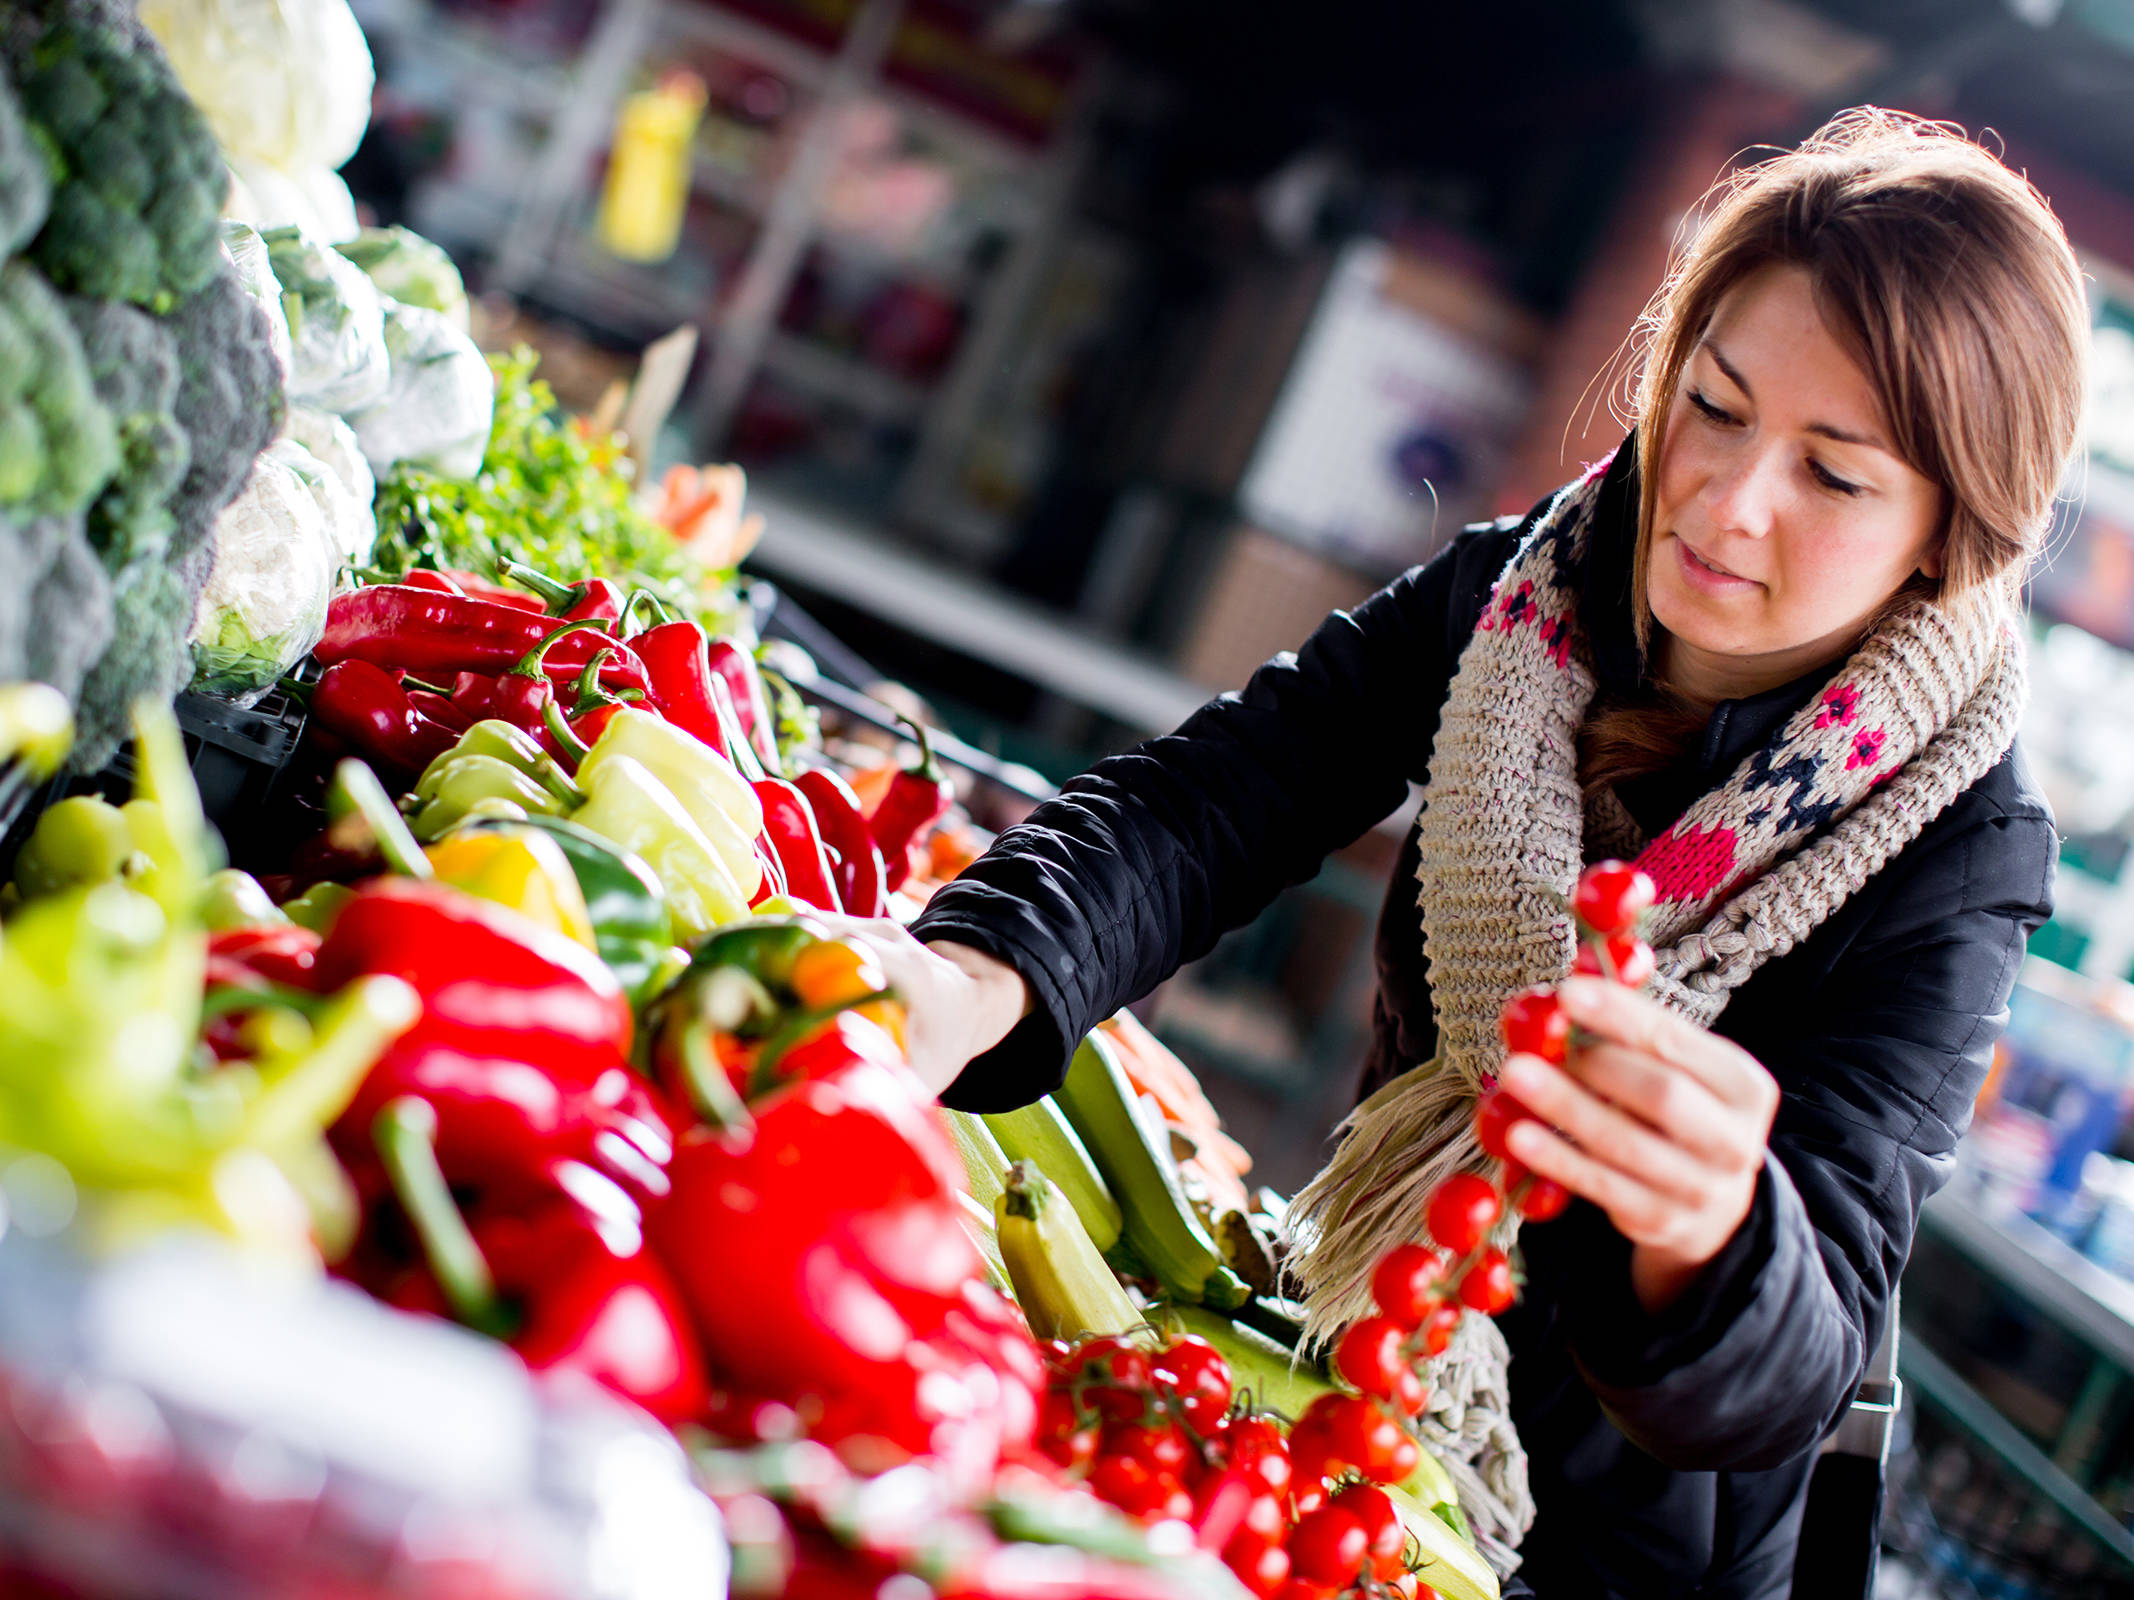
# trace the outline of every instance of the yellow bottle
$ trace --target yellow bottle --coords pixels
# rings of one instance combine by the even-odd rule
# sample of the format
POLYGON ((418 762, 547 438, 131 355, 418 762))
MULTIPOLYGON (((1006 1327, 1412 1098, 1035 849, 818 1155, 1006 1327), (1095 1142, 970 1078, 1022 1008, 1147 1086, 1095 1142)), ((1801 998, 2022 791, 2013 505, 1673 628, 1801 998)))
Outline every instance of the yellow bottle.
POLYGON ((692 72, 680 71, 665 74, 654 88, 627 95, 618 113, 596 228, 600 241, 611 253, 628 260, 649 263, 665 260, 676 248, 690 188, 690 149, 706 100, 705 85, 692 72))

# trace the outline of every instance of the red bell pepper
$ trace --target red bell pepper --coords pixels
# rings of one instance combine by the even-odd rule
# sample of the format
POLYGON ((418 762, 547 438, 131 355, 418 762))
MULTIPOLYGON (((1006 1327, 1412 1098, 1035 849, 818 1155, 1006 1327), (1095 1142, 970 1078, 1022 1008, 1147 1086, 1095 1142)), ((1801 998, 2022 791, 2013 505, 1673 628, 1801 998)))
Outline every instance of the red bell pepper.
POLYGON ((908 878, 912 869, 912 850, 928 828, 945 814, 956 798, 953 788, 932 752, 926 729, 911 718, 899 717, 919 744, 919 762, 898 772, 882 800, 869 819, 870 830, 885 863, 885 890, 894 891, 908 878))
POLYGON ((585 946, 487 902, 436 883, 384 878, 364 885, 342 909, 316 957, 322 986, 332 990, 366 973, 386 973, 406 979, 424 999, 424 1016, 395 1043, 394 1052, 410 1052, 435 1042, 478 1056, 562 1065, 582 1079, 628 1051, 632 1030, 631 1010, 612 972, 585 946))
POLYGON ((368 759, 399 774, 415 774, 458 742, 459 730, 424 713, 386 670, 364 659, 342 659, 328 666, 309 692, 309 713, 321 727, 336 735, 368 759))
POLYGON ((814 768, 801 772, 793 782, 808 800, 835 870, 835 884, 843 910, 861 918, 887 915, 884 860, 857 797, 843 779, 827 768, 814 768))
MULTIPOLYGON (((329 606, 326 632, 313 652, 324 665, 354 659, 427 677, 464 672, 500 674, 542 643, 555 626, 548 617, 490 600, 445 594, 406 585, 377 585, 335 596, 329 606)), ((601 673, 605 682, 645 690, 644 666, 627 647, 601 636, 616 656, 601 673)), ((543 661, 552 676, 575 676, 597 647, 590 637, 573 637, 543 661)))
POLYGON ((385 1297, 400 1308, 446 1315, 505 1339, 535 1373, 588 1379, 638 1404, 661 1422, 673 1425, 700 1416, 709 1398, 701 1355, 671 1276, 647 1250, 625 1215, 602 1220, 558 1198, 524 1212, 480 1214, 470 1224, 457 1210, 433 1140, 439 1119, 427 1104, 411 1097, 388 1103, 377 1116, 376 1133, 397 1194, 422 1244, 426 1264, 401 1275, 385 1297))
POLYGON ((758 1105, 751 1127, 727 1134, 701 1127, 683 1135, 672 1170, 674 1196, 647 1218, 649 1236, 675 1274, 715 1371, 752 1393, 804 1401, 824 1419, 811 1431, 826 1439, 870 1434, 908 1452, 943 1454, 962 1473, 989 1473, 1007 1436, 1008 1418, 1034 1414, 1034 1391, 1019 1408, 1002 1405, 1000 1386, 1025 1381, 964 1341, 964 1287, 976 1274, 976 1255, 959 1221, 960 1165, 918 1082, 905 1069, 857 1058, 827 1075, 780 1091, 758 1105))

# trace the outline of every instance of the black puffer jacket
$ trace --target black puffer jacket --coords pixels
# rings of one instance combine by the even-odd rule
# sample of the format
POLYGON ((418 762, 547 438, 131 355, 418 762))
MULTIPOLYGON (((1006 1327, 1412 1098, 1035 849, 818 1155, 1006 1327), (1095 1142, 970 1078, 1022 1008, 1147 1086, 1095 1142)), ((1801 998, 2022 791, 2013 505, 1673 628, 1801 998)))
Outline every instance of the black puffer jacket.
MULTIPOLYGON (((1505 1316, 1515 1418, 1530 1456, 1538 1512, 1519 1579, 1543 1600, 1720 1596, 1757 1600, 1786 1593, 1812 1452, 1850 1401, 1910 1248, 1921 1204, 1943 1181, 1999 1032, 2027 933, 2049 914, 2056 835, 2018 752, 2009 753, 1815 933, 1741 986, 1716 1025, 1771 1070, 1784 1092, 1753 1213, 1721 1257, 1661 1316, 1646 1315, 1630 1291, 1627 1242, 1585 1203, 1523 1235, 1528 1277, 1521 1304, 1505 1316)), ((1015 965, 1031 984, 1037 1008, 1000 1047, 971 1064, 943 1100, 975 1110, 1022 1105, 1061 1081, 1069 1041, 1191 960, 1401 804, 1408 784, 1426 778, 1436 719, 1459 655, 1524 525, 1513 519, 1468 530, 1435 560, 1322 626, 1295 659, 1281 656, 1171 734, 1097 765, 936 896, 915 932, 977 946, 1015 965)), ((1388 892, 1377 943, 1381 989, 1367 1086, 1430 1057, 1435 1041, 1417 922, 1411 844, 1388 892)), ((1603 683, 1633 681, 1641 666, 1630 626, 1629 559, 1636 504, 1636 467, 1627 446, 1608 473, 1580 605, 1603 683)), ((1719 782, 1831 675, 1827 672, 1715 710, 1692 767, 1629 786, 1623 800, 1653 834, 1719 782)))

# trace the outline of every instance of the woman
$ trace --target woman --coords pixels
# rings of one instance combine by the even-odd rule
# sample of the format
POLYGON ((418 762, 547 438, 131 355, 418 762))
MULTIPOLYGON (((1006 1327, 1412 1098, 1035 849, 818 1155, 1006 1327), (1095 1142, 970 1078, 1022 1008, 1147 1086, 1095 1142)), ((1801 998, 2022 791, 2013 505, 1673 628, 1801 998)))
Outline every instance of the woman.
POLYGON ((1927 1196, 1940 1185, 1984 1074, 2027 933, 2049 914, 2055 834, 2013 743, 2024 683, 2014 605, 2076 440, 2089 327, 2074 256, 2041 198, 1984 152, 1945 129, 1865 110, 1735 182, 1652 305, 1635 432, 1611 459, 1522 519, 1477 527, 1163 738, 1096 766, 938 895, 908 937, 872 926, 914 1010, 916 1060, 950 1105, 1004 1109, 1050 1090, 1082 1031, 1155 985, 1423 786, 1424 806, 1381 918, 1376 1041, 1361 1106, 1331 1167, 1299 1200, 1310 1225, 1300 1270, 1321 1326, 1352 1316, 1369 1259, 1419 1228, 1419 1199, 1444 1172, 1479 1161, 1468 1128, 1477 1087, 1495 1074, 1536 1113, 1514 1154, 1579 1197, 1562 1219, 1526 1230, 1522 1303, 1453 1352, 1436 1385, 1473 1405, 1437 1437, 1476 1462, 1461 1484, 1493 1555, 1542 1598, 1785 1594, 1812 1452, 1854 1395, 1927 1196), (1649 996, 1570 979, 1562 1003, 1589 1038, 1562 1068, 1503 1055, 1494 1020, 1506 995, 1565 973, 1572 947, 1558 899, 1585 860, 1636 856, 1661 889, 1650 930, 1662 973, 1649 996), (1531 1532, 1517 1444, 1491 1414, 1508 1348, 1511 1416, 1531 1470, 1531 1532))

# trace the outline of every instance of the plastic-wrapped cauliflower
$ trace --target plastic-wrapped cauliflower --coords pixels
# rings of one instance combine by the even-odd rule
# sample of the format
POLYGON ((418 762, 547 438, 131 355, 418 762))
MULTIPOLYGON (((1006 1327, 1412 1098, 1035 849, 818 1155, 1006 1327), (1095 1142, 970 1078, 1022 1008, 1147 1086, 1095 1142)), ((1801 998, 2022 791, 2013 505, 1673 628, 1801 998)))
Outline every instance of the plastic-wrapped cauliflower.
POLYGON ((264 240, 251 225, 227 220, 221 226, 223 248, 235 267, 239 284, 265 315, 274 353, 285 380, 290 370, 292 358, 288 327, 281 302, 281 288, 273 272, 264 240))
POLYGON ((331 476, 300 445, 280 439, 258 458, 243 491, 222 511, 215 525, 212 574, 200 596, 191 636, 194 662, 192 687, 251 703, 308 652, 321 636, 340 561, 314 486, 331 476))
POLYGON ((361 232, 352 195, 338 174, 321 166, 291 171, 261 163, 232 159, 227 168, 231 186, 221 214, 227 219, 245 222, 261 230, 296 226, 312 238, 335 244, 354 240, 361 232))
POLYGON ((297 228, 283 227, 263 231, 270 265, 281 290, 281 303, 290 338, 291 362, 287 392, 291 402, 346 415, 377 403, 386 393, 390 370, 381 298, 366 274, 331 247, 297 228))
POLYGON ((448 478, 471 478, 479 471, 492 424, 495 386, 489 366, 472 340, 436 311, 386 301, 385 338, 392 366, 387 390, 381 402, 349 418, 364 453, 376 473, 385 474, 396 462, 407 461, 448 478))
POLYGON ((340 167, 354 153, 369 122, 375 68, 363 33, 346 0, 141 0, 139 19, 160 40, 184 89, 201 108, 227 155, 240 161, 265 163, 289 171, 340 167))
POLYGON ((364 229, 356 239, 336 247, 369 275, 382 294, 400 302, 440 312, 462 332, 470 331, 470 310, 462 276, 448 254, 437 244, 403 227, 364 229))
MULTIPOLYGON (((291 407, 282 442, 302 447, 311 465, 323 470, 323 481, 312 485, 342 563, 357 566, 369 566, 378 532, 372 508, 376 483, 352 429, 341 418, 306 408, 291 407)), ((292 461, 301 474, 305 464, 292 461)))

